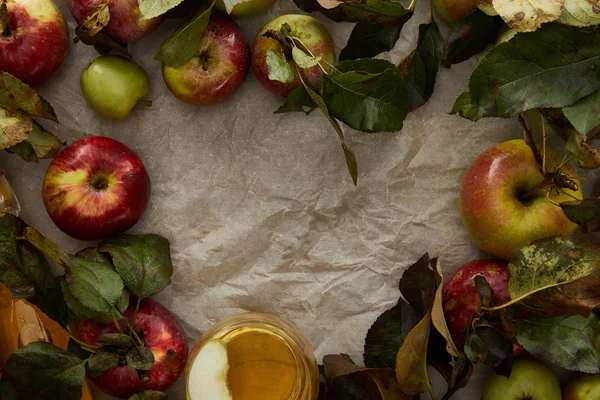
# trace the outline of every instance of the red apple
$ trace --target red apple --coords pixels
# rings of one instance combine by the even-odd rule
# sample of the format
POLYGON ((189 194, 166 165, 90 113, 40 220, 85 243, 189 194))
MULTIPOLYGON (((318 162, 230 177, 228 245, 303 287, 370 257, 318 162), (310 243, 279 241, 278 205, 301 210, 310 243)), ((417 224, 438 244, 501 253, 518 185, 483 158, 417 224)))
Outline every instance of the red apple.
MULTIPOLYGON (((172 313, 158 302, 150 298, 142 300, 133 325, 134 331, 141 332, 145 346, 151 350, 154 356, 154 365, 152 369, 143 373, 142 379, 136 370, 126 365, 121 365, 108 370, 98 377, 90 377, 91 382, 104 392, 119 398, 127 398, 142 390, 156 390, 163 391, 170 387, 178 378, 185 368, 188 352, 187 338, 184 329, 172 313)), ((89 320, 81 322, 77 328, 77 338, 85 343, 96 345, 99 335, 118 332, 114 323, 102 324, 89 320)), ((124 317, 132 324, 135 306, 131 306, 124 312, 124 317)), ((120 321, 120 326, 123 332, 127 332, 128 328, 124 321, 120 321)))
POLYGON ((82 139, 68 146, 57 155, 49 166, 43 184, 42 193, 44 204, 48 213, 56 225, 64 232, 73 237, 84 240, 94 240, 121 233, 132 227, 140 218, 146 209, 150 194, 150 178, 140 158, 130 149, 119 141, 107 137, 95 136, 82 139))
MULTIPOLYGON (((548 189, 533 152, 527 143, 521 139, 508 141, 486 151, 477 157, 463 177, 460 192, 460 210, 463 222, 474 242, 483 250, 504 259, 509 259, 521 248, 537 240, 558 235, 569 235, 578 227, 566 217, 558 203, 582 198, 581 186, 576 173, 568 164, 561 169, 580 185, 577 191, 565 190, 559 194, 552 193, 547 199, 548 189)), ((561 159, 556 152, 546 149, 546 169, 551 172, 559 164, 561 159)))
POLYGON ((26 83, 33 85, 42 84, 55 74, 62 65, 68 50, 69 35, 67 25, 63 16, 51 0, 8 0, 6 4, 8 13, 7 20, 3 21, 0 15, 0 31, 5 24, 4 32, 0 32, 0 71, 8 72, 26 83))
POLYGON ((166 85, 175 96, 184 102, 200 106, 216 104, 223 102, 233 95, 243 83, 247 75, 249 67, 249 51, 248 44, 240 27, 226 17, 218 15, 212 15, 206 29, 202 36, 199 54, 180 67, 173 67, 163 64, 162 73, 166 85))
MULTIPOLYGON (((266 24, 259 32, 253 45, 252 52, 252 65, 254 73, 259 82, 268 90, 276 95, 285 96, 302 84, 297 74, 293 82, 285 83, 269 79, 269 72, 266 60, 267 52, 271 50, 282 53, 281 45, 277 40, 263 36, 269 30, 279 31, 285 22, 291 27, 291 36, 299 38, 314 55, 321 57, 326 71, 335 63, 335 46, 332 38, 326 27, 313 17, 302 15, 284 15, 274 19, 266 24)), ((305 80, 315 88, 320 90, 323 74, 318 65, 303 71, 305 80)))
MULTIPOLYGON (((110 0, 109 7, 110 17, 109 24, 101 31, 116 41, 123 44, 131 43, 141 39, 156 30, 164 20, 162 16, 150 19, 144 19, 139 9, 138 0, 110 0)), ((86 19, 86 17, 94 11, 97 6, 106 2, 106 0, 69 0, 69 5, 71 12, 79 25, 86 19)))

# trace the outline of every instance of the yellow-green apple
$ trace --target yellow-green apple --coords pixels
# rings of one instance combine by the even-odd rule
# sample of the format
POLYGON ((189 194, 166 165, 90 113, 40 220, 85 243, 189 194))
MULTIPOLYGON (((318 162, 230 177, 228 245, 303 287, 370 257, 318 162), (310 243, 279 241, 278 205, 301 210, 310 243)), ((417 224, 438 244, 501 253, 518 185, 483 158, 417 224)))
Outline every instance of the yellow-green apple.
MULTIPOLYGON (((8 72, 26 83, 33 85, 42 84, 58 71, 63 63, 68 50, 69 35, 67 25, 63 16, 51 0, 10 0, 6 1, 7 15, 0 14, 0 71, 8 72)), ((0 0, 1 4, 5 0, 0 0)))
POLYGON ((149 92, 149 78, 144 70, 132 60, 120 56, 110 55, 97 57, 82 73, 80 79, 80 84, 84 97, 90 106, 102 117, 113 120, 122 120, 128 117, 135 106, 149 92))
MULTIPOLYGON (((117 42, 124 44, 131 43, 141 39, 156 30, 164 20, 163 16, 147 19, 144 18, 139 9, 138 0, 110 0, 109 5, 110 20, 107 25, 101 31, 117 42)), ((106 4, 107 0, 69 0, 69 5, 71 12, 79 25, 93 12, 102 4, 106 4)))
MULTIPOLYGON (((268 90, 276 95, 285 96, 302 84, 297 73, 293 82, 287 83, 269 79, 269 69, 267 63, 267 52, 271 50, 282 53, 282 45, 275 39, 263 35, 268 31, 280 31, 283 25, 287 23, 291 29, 290 36, 300 39, 305 46, 316 56, 321 56, 323 66, 327 71, 335 62, 335 46, 332 38, 325 26, 313 17, 302 15, 291 14, 278 17, 267 23, 259 32, 253 45, 252 52, 252 64, 254 73, 259 82, 268 90)), ((311 68, 302 70, 304 79, 316 89, 320 89, 323 75, 322 71, 318 65, 311 68)), ((289 60, 290 64, 294 65, 293 60, 289 60)))
POLYGON ((221 103, 233 95, 243 83, 249 70, 249 46, 240 27, 228 18, 220 15, 212 15, 207 27, 201 38, 200 50, 198 55, 179 67, 173 67, 163 64, 162 73, 166 85, 175 96, 184 102, 200 106, 221 103))
POLYGON ((513 365, 509 378, 492 372, 484 384, 481 400, 562 400, 562 395, 559 381, 550 369, 544 365, 536 361, 525 359, 517 359, 513 365))
POLYGON ((456 23, 460 21, 464 17, 468 14, 472 12, 477 8, 477 4, 476 0, 434 0, 435 7, 439 14, 442 18, 449 22, 456 23))
POLYGON ((42 195, 45 207, 49 215, 58 228, 72 237, 84 240, 94 240, 118 234, 130 228, 139 220, 146 209, 150 194, 150 178, 140 158, 129 148, 119 141, 106 137, 95 136, 82 139, 68 146, 59 153, 49 165, 43 182, 42 195))
MULTIPOLYGON (((577 191, 565 189, 560 193, 548 193, 548 189, 533 152, 525 140, 511 140, 488 150, 478 156, 462 178, 459 201, 462 219, 473 241, 483 250, 504 259, 510 259, 516 251, 536 240, 553 236, 571 234, 578 227, 566 217, 558 203, 583 198, 577 173, 568 165, 562 167, 562 171, 572 178, 579 186, 577 191)), ((558 154, 550 149, 546 149, 546 169, 551 172, 560 162, 558 154)))
MULTIPOLYGON (((232 8, 231 13, 229 13, 232 17, 239 18, 264 14, 272 7, 276 0, 249 0, 238 3, 232 8)), ((227 12, 225 4, 223 0, 216 0, 215 7, 224 13, 228 13, 227 12)))
POLYGON ((569 382, 565 387, 563 400, 600 400, 600 375, 596 374, 597 375, 583 375, 569 382))
MULTIPOLYGON (((163 391, 170 387, 177 379, 185 368, 188 352, 187 339, 185 331, 174 315, 160 303, 150 298, 146 298, 141 301, 139 309, 136 314, 135 305, 130 306, 124 313, 124 317, 143 340, 144 346, 152 351, 154 358, 153 368, 140 374, 137 370, 123 364, 108 370, 98 377, 90 377, 91 382, 104 392, 119 398, 127 398, 143 390, 154 390, 163 391)), ((78 323, 76 332, 78 339, 90 345, 99 345, 98 341, 101 335, 117 333, 115 323, 103 324, 88 320, 78 323)), ((128 326, 122 319, 119 323, 122 332, 128 332, 128 326)))

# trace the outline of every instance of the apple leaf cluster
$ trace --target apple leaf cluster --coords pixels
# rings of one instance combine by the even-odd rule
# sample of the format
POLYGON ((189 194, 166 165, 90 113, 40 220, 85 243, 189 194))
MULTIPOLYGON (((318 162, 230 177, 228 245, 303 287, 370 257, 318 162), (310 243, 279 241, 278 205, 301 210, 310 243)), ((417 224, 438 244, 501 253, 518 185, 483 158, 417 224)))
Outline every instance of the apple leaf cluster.
MULTIPOLYGON (((19 218, 9 213, 0 218, 0 281, 8 287, 14 296, 29 300, 66 329, 74 317, 105 323, 114 323, 120 333, 100 335, 97 346, 71 339, 68 352, 47 343, 31 343, 14 353, 3 368, 0 394, 16 391, 19 395, 14 399, 41 398, 79 399, 85 373, 95 377, 118 365, 127 365, 142 373, 153 368, 154 356, 139 337, 123 314, 130 305, 130 295, 136 296, 137 309, 142 299, 157 293, 170 284, 173 271, 168 240, 158 235, 146 234, 135 235, 123 234, 106 239, 94 247, 86 248, 72 256, 36 229, 29 227, 19 218), (64 275, 55 276, 47 259, 63 267, 64 275), (129 327, 129 333, 124 333, 122 326, 129 327), (36 380, 32 385, 31 378, 34 374, 36 380)), ((161 399, 160 393, 139 393, 139 399, 161 399)))
POLYGON ((32 118, 40 118, 58 122, 55 111, 50 104, 30 87, 9 73, 0 72, 0 148, 17 155, 26 161, 37 162, 41 159, 49 159, 58 153, 63 146, 62 142, 32 118))

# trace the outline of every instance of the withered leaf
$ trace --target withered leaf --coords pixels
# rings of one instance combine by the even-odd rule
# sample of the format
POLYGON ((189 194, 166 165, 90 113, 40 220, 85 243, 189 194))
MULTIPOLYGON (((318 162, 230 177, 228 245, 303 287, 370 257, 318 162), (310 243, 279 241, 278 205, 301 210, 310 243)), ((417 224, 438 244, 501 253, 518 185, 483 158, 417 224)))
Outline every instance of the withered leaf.
POLYGON ((431 316, 433 324, 438 331, 445 339, 447 343, 446 349, 449 354, 455 357, 461 357, 461 353, 458 349, 451 336, 444 313, 443 308, 442 294, 443 288, 443 277, 439 257, 436 257, 435 262, 435 268, 437 284, 438 286, 435 295, 433 306, 431 312, 431 316))
POLYGON ((0 72, 0 105, 12 111, 21 110, 30 116, 43 118, 58 122, 56 114, 49 102, 48 102, 30 87, 12 75, 6 72, 0 72))
POLYGON ((528 32, 535 31, 544 23, 555 21, 560 17, 565 0, 492 0, 492 5, 508 26, 520 32, 528 32))
POLYGON ((423 318, 408 334, 398 352, 396 362, 396 377, 401 390, 408 395, 415 395, 423 393, 427 391, 433 393, 429 379, 427 359, 427 350, 431 327, 431 313, 427 312, 423 318))
POLYGON ((110 20, 110 15, 109 6, 110 0, 94 4, 93 10, 90 14, 86 16, 82 23, 77 27, 77 31, 82 32, 86 32, 90 36, 94 36, 103 29, 107 25, 110 20))
POLYGON ((578 167, 584 169, 595 169, 600 167, 600 155, 595 147, 585 142, 581 134, 574 130, 573 129, 565 146, 565 152, 573 158, 577 166, 578 167))
POLYGON ((24 113, 18 110, 13 111, 0 107, 0 149, 7 149, 27 139, 33 127, 32 119, 24 113))

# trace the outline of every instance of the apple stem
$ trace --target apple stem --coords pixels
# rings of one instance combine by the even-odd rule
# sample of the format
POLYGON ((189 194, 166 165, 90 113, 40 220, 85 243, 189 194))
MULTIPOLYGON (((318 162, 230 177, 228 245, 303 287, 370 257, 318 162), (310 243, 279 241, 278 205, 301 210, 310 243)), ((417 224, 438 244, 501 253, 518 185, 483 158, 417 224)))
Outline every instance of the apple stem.
POLYGON ((519 196, 521 200, 527 200, 532 197, 535 193, 547 186, 549 184, 545 181, 544 181, 538 185, 528 192, 523 195, 519 196))
POLYGON ((11 32, 10 31, 10 26, 8 18, 8 12, 7 7, 6 0, 0 0, 0 34, 3 36, 10 36, 11 32))

